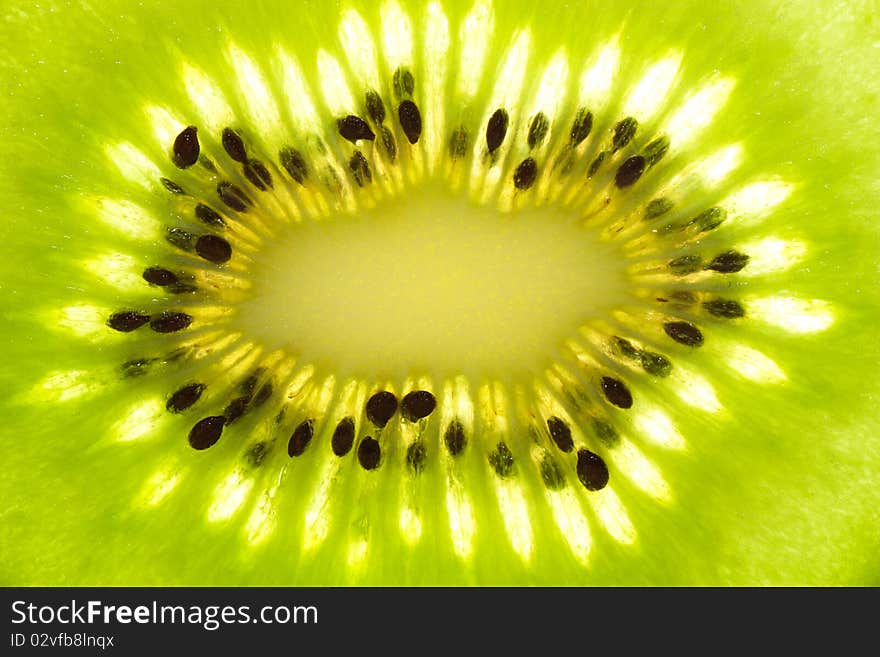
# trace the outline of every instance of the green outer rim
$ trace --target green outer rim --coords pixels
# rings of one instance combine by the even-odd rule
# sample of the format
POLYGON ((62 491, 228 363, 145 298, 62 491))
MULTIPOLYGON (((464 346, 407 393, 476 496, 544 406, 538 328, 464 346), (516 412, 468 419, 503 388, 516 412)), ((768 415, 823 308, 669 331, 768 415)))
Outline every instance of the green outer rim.
MULTIPOLYGON (((649 60, 674 45, 684 48, 686 65, 736 75, 739 85, 716 130, 748 144, 749 171, 794 177, 801 183, 796 197, 773 217, 781 229, 809 240, 813 250, 786 282, 791 290, 834 301, 839 318, 829 331, 807 337, 766 334, 772 353, 786 364, 791 386, 763 391, 761 402, 742 394, 728 399, 730 414, 749 420, 718 425, 709 418, 679 416, 691 435, 711 434, 716 447, 702 441, 663 471, 675 483, 676 503, 668 508, 634 507, 632 517, 644 538, 625 549, 597 538, 591 567, 580 570, 542 562, 525 569, 485 545, 484 556, 463 568, 452 557, 392 546, 359 584, 880 584, 880 467, 876 323, 880 306, 876 209, 880 200, 878 25, 875 3, 761 3, 631 3, 626 17, 608 3, 577 6, 541 2, 541 15, 528 3, 497 3, 499 33, 530 20, 542 57, 564 43, 583 61, 597 43, 624 24, 623 55, 649 60)), ((102 240, 97 228, 70 201, 72 191, 109 192, 116 177, 100 151, 104 139, 137 136, 141 114, 126 106, 126 99, 186 102, 173 74, 176 48, 212 72, 211 53, 232 33, 248 52, 268 38, 286 38, 303 62, 312 59, 316 47, 333 39, 338 7, 312 2, 281 12, 281 3, 148 3, 133 14, 129 2, 103 3, 98 14, 83 6, 51 3, 7 7, 0 29, 0 65, 7 90, 0 99, 0 138, 8 155, 0 164, 0 197, 5 200, 0 232, 0 308, 6 364, 0 371, 0 389, 11 391, 3 402, 1 456, 1 584, 351 584, 331 560, 317 558, 290 569, 281 544, 256 555, 240 555, 233 531, 200 528, 201 502, 166 513, 141 513, 129 507, 154 451, 139 445, 124 453, 101 448, 108 414, 125 406, 126 393, 48 407, 20 403, 20 395, 51 369, 103 360, 101 351, 38 325, 34 310, 76 299, 84 276, 63 256, 66 248, 77 254, 81 238, 102 240)), ((454 26, 470 3, 446 3, 454 26)), ((375 7, 358 3, 364 14, 376 21, 375 7)))

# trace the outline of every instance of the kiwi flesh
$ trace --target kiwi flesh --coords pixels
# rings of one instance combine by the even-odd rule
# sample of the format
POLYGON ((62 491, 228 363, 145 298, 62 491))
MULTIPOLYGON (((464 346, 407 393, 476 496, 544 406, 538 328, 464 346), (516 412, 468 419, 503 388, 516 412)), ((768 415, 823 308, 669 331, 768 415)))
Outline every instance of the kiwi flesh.
POLYGON ((877 584, 880 451, 876 405, 877 136, 876 20, 867 8, 744 2, 727 6, 541 3, 387 1, 360 5, 185 3, 180 6, 13 6, 2 27, 6 158, 1 166, 4 340, 2 582, 14 584, 877 584), (520 293, 526 310, 506 312, 520 293))

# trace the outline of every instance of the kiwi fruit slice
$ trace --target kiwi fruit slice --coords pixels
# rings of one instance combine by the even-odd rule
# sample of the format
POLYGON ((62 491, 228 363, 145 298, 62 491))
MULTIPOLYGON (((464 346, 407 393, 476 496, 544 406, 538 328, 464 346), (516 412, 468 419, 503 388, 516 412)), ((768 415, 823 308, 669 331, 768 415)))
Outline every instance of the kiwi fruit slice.
POLYGON ((206 2, 85 5, 11 3, 2 21, 2 283, 3 301, 2 582, 11 584, 877 584, 878 565, 877 277, 878 137, 877 17, 868 4, 741 2, 526 3, 473 0, 266 3, 206 2))

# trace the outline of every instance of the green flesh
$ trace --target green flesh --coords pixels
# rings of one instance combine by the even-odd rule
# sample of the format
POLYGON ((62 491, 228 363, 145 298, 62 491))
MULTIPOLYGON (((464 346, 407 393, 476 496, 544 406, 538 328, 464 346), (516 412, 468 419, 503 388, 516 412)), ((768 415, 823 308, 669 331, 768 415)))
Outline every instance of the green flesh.
MULTIPOLYGON (((414 372, 404 364, 350 363, 342 353, 318 364, 317 382, 336 373, 334 395, 355 375, 368 393, 388 385, 399 396, 426 384, 442 405, 427 421, 428 461, 418 478, 406 470, 404 442, 392 443, 379 470, 366 473, 353 452, 340 461, 329 450, 332 412, 320 416, 313 441, 301 458, 289 459, 283 447, 317 393, 273 431, 275 400, 226 429, 218 445, 198 453, 187 444, 186 434, 197 419, 222 412, 234 388, 254 367, 228 368, 210 359, 187 366, 159 366, 143 377, 121 378, 121 363, 172 352, 189 334, 115 333, 100 323, 118 309, 186 307, 138 279, 144 267, 175 262, 194 264, 149 231, 134 239, 99 219, 101 199, 124 200, 146 209, 162 224, 199 227, 155 178, 141 187, 107 156, 128 142, 194 195, 202 183, 194 169, 180 173, 169 160, 172 138, 186 125, 198 125, 203 152, 229 171, 237 170, 220 146, 220 130, 205 126, 181 79, 186 61, 219 87, 251 149, 274 159, 280 144, 294 142, 313 163, 317 152, 295 127, 297 99, 287 99, 275 56, 279 45, 297 59, 318 110, 321 135, 334 153, 355 202, 393 203, 373 185, 361 191, 344 167, 354 148, 335 131, 336 114, 324 109, 316 63, 320 47, 346 65, 338 30, 344 10, 320 2, 297 9, 187 2, 138 10, 103 3, 101 13, 50 4, 7 11, 1 28, 3 145, 0 286, 6 366, 0 370, 2 441, 0 584, 633 584, 880 584, 880 427, 877 418, 878 235, 877 20, 869 3, 847 7, 746 2, 722 7, 696 2, 614 9, 610 3, 579 8, 496 2, 493 33, 484 35, 489 61, 471 101, 457 91, 461 26, 472 3, 443 1, 450 37, 440 162, 452 127, 462 124, 482 140, 503 58, 521 27, 531 31, 525 93, 502 148, 508 190, 514 166, 525 156, 531 99, 552 57, 560 52, 569 70, 565 94, 550 116, 552 144, 563 140, 578 108, 578 81, 602 47, 617 35, 621 61, 608 91, 595 100, 593 128, 571 177, 583 186, 586 167, 625 115, 624 101, 649 67, 676 51, 682 58, 678 75, 652 121, 645 122, 626 156, 640 152, 690 94, 717 79, 736 82, 726 102, 686 148, 673 138, 670 153, 628 191, 616 190, 609 220, 595 221, 597 232, 646 207, 659 183, 727 146, 739 147, 740 163, 723 181, 700 189, 672 188, 683 209, 669 214, 685 221, 756 182, 791 192, 768 212, 743 212, 687 248, 624 252, 640 267, 663 266, 674 257, 698 252, 705 260, 734 247, 753 256, 741 274, 658 275, 655 289, 695 289, 702 297, 741 300, 747 317, 732 320, 668 310, 700 326, 706 343, 695 349, 674 342, 654 323, 606 330, 638 340, 674 363, 671 377, 649 377, 635 361, 609 349, 590 380, 610 371, 626 382, 636 402, 628 412, 594 398, 593 408, 626 436, 622 446, 605 447, 583 417, 574 423, 577 449, 587 446, 605 456, 612 474, 608 488, 591 494, 577 481, 574 453, 564 454, 543 439, 568 482, 561 495, 547 491, 529 455, 528 430, 511 409, 508 437, 471 430, 467 449, 453 464, 442 445, 443 387, 451 365, 441 355, 414 372), (228 55, 231 43, 260 66, 282 117, 273 131, 271 120, 252 120, 248 105, 228 55), (465 550, 450 521, 447 472, 455 472, 470 502, 475 530, 465 550), (184 383, 204 379, 209 385, 203 401, 182 415, 160 412, 167 396, 184 383), (489 456, 501 436, 511 443, 516 476, 500 480, 489 456), (164 106, 181 121, 160 144, 144 109, 164 106), (277 433, 279 442, 258 469, 243 465, 249 445, 277 433), (303 523, 330 469, 339 467, 319 523, 303 523), (769 238, 797 243, 794 255, 762 260, 753 245, 769 238), (105 266, 89 265, 109 254, 132 258, 135 266, 114 285, 105 266), (743 345, 770 358, 758 372, 729 363, 743 345), (97 331, 90 320, 58 322, 62 308, 98 307, 97 331), (760 301, 776 297, 818 301, 796 322, 796 308, 760 301), (587 532, 560 532, 560 516, 587 523, 587 532), (651 408, 663 414, 674 433, 645 421, 651 408), (160 405, 155 426, 131 411, 160 405)), ((388 124, 396 128, 401 170, 432 141, 406 144, 390 99, 393 78, 384 60, 379 6, 354 4, 375 39, 388 124)), ((415 98, 431 131, 423 83, 432 71, 425 56, 424 6, 400 3, 413 26, 415 98)), ((635 320, 664 309, 638 292, 650 286, 637 270, 621 304, 635 320)), ((544 374, 505 371, 485 374, 504 383, 510 409, 519 389, 531 400, 536 376, 550 389, 544 374)), ((342 112, 366 116, 355 70, 345 73, 357 105, 342 112)), ((586 323, 597 332, 620 319, 597 311, 586 323)), ((246 293, 223 293, 206 304, 235 306, 246 293)), ((598 175, 610 176, 623 158, 619 156, 598 175)), ((352 220, 348 212, 332 210, 336 222, 352 220)), ((404 184, 401 195, 418 193, 418 185, 404 184)), ((481 381, 475 377, 470 390, 476 402, 481 381)), ((399 412, 386 435, 398 435, 399 412)))

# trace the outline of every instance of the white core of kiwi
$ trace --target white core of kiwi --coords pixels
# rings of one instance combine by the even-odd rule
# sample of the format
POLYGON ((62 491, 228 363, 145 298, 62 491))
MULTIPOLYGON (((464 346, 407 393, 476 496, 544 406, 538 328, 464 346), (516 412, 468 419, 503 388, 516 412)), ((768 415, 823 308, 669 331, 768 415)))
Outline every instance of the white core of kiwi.
POLYGON ((585 322, 603 316, 625 299, 625 258, 562 208, 547 206, 507 213, 460 198, 434 183, 385 201, 371 209, 358 209, 355 216, 336 216, 322 222, 303 222, 287 229, 275 243, 265 246, 252 266, 249 298, 240 305, 235 322, 270 349, 282 348, 311 362, 324 363, 348 374, 405 376, 415 370, 440 375, 459 373, 502 376, 539 370, 553 358, 556 349, 585 322))

